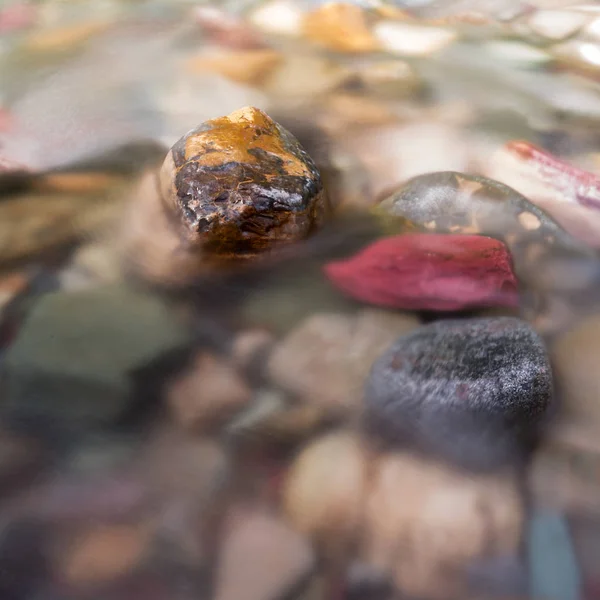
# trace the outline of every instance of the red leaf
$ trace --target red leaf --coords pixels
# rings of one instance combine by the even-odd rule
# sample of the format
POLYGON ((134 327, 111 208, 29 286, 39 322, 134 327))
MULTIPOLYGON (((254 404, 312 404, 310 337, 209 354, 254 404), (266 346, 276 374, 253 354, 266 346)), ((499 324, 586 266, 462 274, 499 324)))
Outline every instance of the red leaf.
POLYGON ((351 258, 326 264, 324 272, 333 284, 351 297, 371 304, 393 308, 450 311, 486 306, 500 306, 515 307, 518 303, 517 282, 513 272, 510 253, 502 242, 488 237, 471 235, 420 234, 416 233, 384 238, 373 243, 351 258))
POLYGON ((600 209, 600 177, 592 173, 579 168, 564 161, 542 149, 526 141, 511 141, 505 145, 505 149, 519 161, 524 176, 530 179, 536 179, 550 187, 567 199, 574 200, 589 208, 600 209))

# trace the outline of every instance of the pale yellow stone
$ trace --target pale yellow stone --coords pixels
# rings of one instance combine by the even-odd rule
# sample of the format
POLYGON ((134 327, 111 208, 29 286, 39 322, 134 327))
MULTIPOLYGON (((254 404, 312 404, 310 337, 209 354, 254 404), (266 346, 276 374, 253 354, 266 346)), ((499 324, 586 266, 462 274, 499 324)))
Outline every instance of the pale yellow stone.
POLYGON ((304 34, 308 39, 332 50, 344 52, 372 52, 379 49, 379 44, 370 30, 367 11, 357 5, 343 2, 330 2, 319 7, 305 16, 303 27, 304 34))

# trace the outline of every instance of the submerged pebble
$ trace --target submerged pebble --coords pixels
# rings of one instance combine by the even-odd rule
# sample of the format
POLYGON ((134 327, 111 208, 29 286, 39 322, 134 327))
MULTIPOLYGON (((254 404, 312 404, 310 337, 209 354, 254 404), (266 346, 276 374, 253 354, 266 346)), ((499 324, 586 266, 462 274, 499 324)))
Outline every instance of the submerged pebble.
POLYGON ((597 368, 600 349, 600 315, 593 315, 582 320, 575 326, 555 339, 550 346, 550 354, 552 361, 558 400, 560 400, 563 413, 569 418, 592 427, 600 426, 600 405, 598 401, 598 393, 600 389, 600 374, 597 368))
POLYGON ((369 459, 364 443, 353 433, 341 431, 326 435, 306 446, 292 464, 288 472, 284 486, 283 503, 286 514, 296 528, 311 538, 330 558, 345 554, 357 538, 362 520, 362 512, 366 490, 369 459))
POLYGON ((258 108, 246 107, 220 118, 209 120, 189 132, 174 145, 164 161, 157 178, 152 176, 143 180, 132 202, 123 233, 124 248, 129 261, 146 277, 166 283, 183 281, 210 265, 241 261, 266 254, 286 244, 301 241, 322 225, 328 206, 320 176, 315 164, 293 136, 258 108))
POLYGON ((530 566, 530 592, 533 598, 545 598, 549 600, 579 600, 582 596, 582 583, 574 548, 566 519, 563 515, 545 510, 535 510, 531 518, 528 527, 528 555, 530 566))
POLYGON ((366 496, 363 542, 361 553, 363 561, 382 572, 389 574, 403 597, 441 599, 467 597, 469 567, 477 560, 517 556, 524 518, 523 503, 514 477, 505 473, 480 475, 468 474, 407 453, 390 453, 379 458, 371 469, 370 486, 366 496))
POLYGON ((43 425, 49 428, 65 426, 90 426, 114 423, 120 420, 134 407, 137 400, 135 372, 141 370, 154 360, 188 344, 188 334, 168 307, 160 299, 124 286, 105 286, 99 288, 72 293, 58 292, 46 295, 36 305, 7 353, 4 366, 5 390, 1 405, 2 414, 12 422, 43 425))
POLYGON ((272 381, 282 388, 292 393, 303 402, 322 406, 335 413, 356 413, 360 408, 364 383, 373 362, 386 347, 400 335, 418 327, 419 321, 415 316, 407 314, 395 314, 373 309, 366 309, 353 316, 331 313, 317 313, 302 322, 274 348, 268 363, 268 371, 272 381))
POLYGON ((250 600, 277 600, 290 594, 308 577, 314 566, 314 555, 306 539, 294 531, 278 517, 261 508, 250 506, 242 506, 231 509, 225 523, 219 563, 215 578, 214 600, 236 600, 243 598, 250 600))
POLYGON ((370 427, 394 443, 413 445, 447 460, 475 469, 493 468, 507 462, 519 461, 528 449, 537 428, 552 399, 552 378, 549 361, 542 340, 524 321, 510 317, 439 321, 420 328, 398 340, 374 363, 366 388, 365 396, 367 419, 370 427))

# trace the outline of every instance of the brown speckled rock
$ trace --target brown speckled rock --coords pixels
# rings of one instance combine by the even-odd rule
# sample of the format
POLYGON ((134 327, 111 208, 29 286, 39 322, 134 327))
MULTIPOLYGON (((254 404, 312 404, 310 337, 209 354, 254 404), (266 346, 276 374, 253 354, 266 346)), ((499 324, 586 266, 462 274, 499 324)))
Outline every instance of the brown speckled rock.
POLYGON ((303 240, 322 225, 328 211, 328 204, 319 173, 313 161, 290 133, 257 108, 245 107, 226 116, 206 121, 182 137, 170 150, 158 174, 146 176, 133 196, 122 235, 123 249, 128 263, 144 277, 164 283, 185 281, 212 266, 221 266, 268 254, 284 245, 303 240))
POLYGON ((190 243, 220 255, 251 256, 271 248, 278 243, 302 239, 322 223, 325 211, 324 194, 319 174, 313 162, 293 136, 257 108, 246 107, 227 116, 207 121, 187 134, 176 143, 167 157, 160 173, 160 184, 163 201, 177 212, 182 224, 182 233, 190 243))

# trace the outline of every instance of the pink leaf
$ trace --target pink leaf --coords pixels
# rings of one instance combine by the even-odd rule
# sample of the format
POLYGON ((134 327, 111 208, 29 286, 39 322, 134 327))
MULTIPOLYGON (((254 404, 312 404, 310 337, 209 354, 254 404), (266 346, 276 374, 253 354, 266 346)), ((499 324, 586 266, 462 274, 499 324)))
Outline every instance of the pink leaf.
POLYGON ((513 272, 510 253, 502 242, 488 237, 471 235, 420 234, 416 233, 384 238, 373 243, 351 258, 327 264, 324 268, 325 274, 336 287, 353 298, 375 305, 401 309, 452 311, 476 307, 497 306, 516 307, 518 303, 517 282, 513 272))
POLYGON ((564 161, 542 149, 528 142, 522 141, 513 141, 506 144, 505 149, 519 161, 524 176, 535 179, 551 188, 562 195, 565 199, 575 201, 587 207, 600 209, 600 178, 594 174, 579 168, 564 161))

